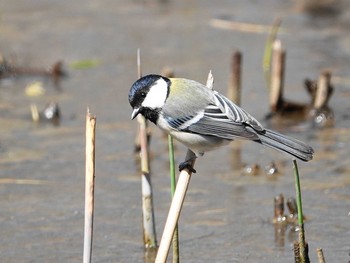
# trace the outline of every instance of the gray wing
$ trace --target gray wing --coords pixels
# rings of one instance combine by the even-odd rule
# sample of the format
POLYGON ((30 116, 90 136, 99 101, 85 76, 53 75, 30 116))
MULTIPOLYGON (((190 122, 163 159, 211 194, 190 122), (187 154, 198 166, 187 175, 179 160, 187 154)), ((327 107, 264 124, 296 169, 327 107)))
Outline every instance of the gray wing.
POLYGON ((169 124, 174 128, 182 131, 206 135, 210 135, 220 137, 220 138, 232 140, 237 138, 241 139, 258 140, 259 138, 257 133, 264 132, 264 129, 259 122, 246 112, 222 95, 214 91, 212 102, 206 106, 206 108, 195 115, 187 116, 175 119, 168 119, 169 124), (253 129, 246 129, 247 126, 251 127, 253 129))

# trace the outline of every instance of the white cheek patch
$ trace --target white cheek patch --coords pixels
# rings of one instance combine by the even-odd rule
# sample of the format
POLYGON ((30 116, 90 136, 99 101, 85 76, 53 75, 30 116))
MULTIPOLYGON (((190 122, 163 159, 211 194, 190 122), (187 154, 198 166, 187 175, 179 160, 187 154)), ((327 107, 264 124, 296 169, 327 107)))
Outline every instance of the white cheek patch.
POLYGON ((168 86, 166 81, 164 79, 160 78, 160 79, 156 81, 147 94, 147 95, 142 103, 142 106, 145 107, 153 109, 157 108, 161 108, 164 104, 167 97, 168 90, 168 86))

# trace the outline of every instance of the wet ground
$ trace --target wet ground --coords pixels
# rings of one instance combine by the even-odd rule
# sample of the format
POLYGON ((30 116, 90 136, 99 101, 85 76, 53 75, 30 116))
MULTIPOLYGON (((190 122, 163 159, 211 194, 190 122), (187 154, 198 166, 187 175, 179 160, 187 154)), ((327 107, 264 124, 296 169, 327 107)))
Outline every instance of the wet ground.
MULTIPOLYGON (((133 153, 133 143, 138 123, 130 121, 131 110, 127 100, 128 89, 136 77, 136 50, 141 47, 143 73, 159 73, 164 66, 172 66, 176 75, 205 82, 208 71, 212 69, 215 79, 215 89, 225 93, 229 81, 230 59, 233 50, 238 49, 243 53, 243 87, 242 106, 262 122, 268 111, 267 94, 261 65, 267 34, 219 28, 211 24, 212 19, 223 18, 237 22, 270 25, 278 15, 285 30, 280 36, 287 50, 286 98, 307 103, 308 99, 303 87, 304 77, 316 79, 323 68, 332 69, 335 91, 330 104, 335 114, 335 127, 322 129, 312 128, 309 121, 292 125, 278 125, 279 130, 310 143, 316 151, 314 159, 311 163, 299 163, 301 178, 304 212, 308 219, 305 227, 312 262, 316 262, 316 247, 323 248, 327 262, 349 262, 349 235, 350 167, 349 163, 350 123, 350 85, 349 81, 350 45, 349 31, 350 6, 343 0, 331 12, 309 13, 296 1, 192 1, 0 1, 0 50, 4 56, 19 65, 35 67, 48 67, 58 60, 63 60, 69 76, 62 80, 58 91, 51 80, 41 77, 11 78, 0 81, 0 248, 1 262, 81 262, 83 242, 85 112, 87 107, 97 116, 95 228, 94 233, 93 262, 143 262, 140 180, 133 153), (33 124, 30 115, 30 105, 35 103, 41 111, 49 101, 57 101, 61 110, 61 121, 59 127, 48 123, 33 124), (44 95, 34 97, 25 95, 25 87, 35 81, 41 81, 46 91, 44 95), (92 61, 88 67, 74 67, 77 62, 92 61)), ((273 160, 277 163, 280 173, 274 176, 267 176, 262 172, 256 176, 243 176, 230 146, 208 154, 196 162, 197 175, 193 176, 180 220, 180 240, 181 258, 183 262, 293 262, 292 244, 297 235, 288 229, 284 235, 277 235, 270 221, 273 215, 273 197, 281 192, 287 197, 295 195, 291 158, 251 143, 241 143, 240 162, 249 164, 258 163, 262 168, 273 160)), ((170 202, 167 154, 167 145, 158 130, 153 129, 152 148, 152 176, 158 240, 161 235, 170 202)), ((185 149, 177 144, 176 158, 179 163, 185 154, 185 149)))

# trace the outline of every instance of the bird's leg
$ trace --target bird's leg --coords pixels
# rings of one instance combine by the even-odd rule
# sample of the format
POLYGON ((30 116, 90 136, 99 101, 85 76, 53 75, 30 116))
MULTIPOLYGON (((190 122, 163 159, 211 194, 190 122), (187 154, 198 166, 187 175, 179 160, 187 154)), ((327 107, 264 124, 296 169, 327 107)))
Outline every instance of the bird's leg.
POLYGON ((186 154, 186 159, 185 161, 180 163, 179 168, 180 173, 182 170, 187 169, 191 172, 194 173, 196 173, 196 171, 193 167, 192 163, 197 157, 195 153, 193 151, 189 150, 187 156, 186 154))

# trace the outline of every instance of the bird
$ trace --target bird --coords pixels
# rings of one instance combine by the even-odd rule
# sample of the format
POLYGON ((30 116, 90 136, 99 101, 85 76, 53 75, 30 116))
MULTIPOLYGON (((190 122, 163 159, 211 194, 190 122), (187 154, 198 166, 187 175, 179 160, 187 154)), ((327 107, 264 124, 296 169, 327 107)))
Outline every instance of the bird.
POLYGON ((264 128, 255 118, 242 108, 235 104, 226 97, 218 92, 196 81, 183 78, 169 78, 155 74, 150 74, 140 78, 133 83, 130 89, 128 97, 132 109, 131 120, 140 114, 156 125, 162 130, 183 144, 192 151, 193 155, 178 166, 180 171, 186 168, 195 173, 196 171, 191 165, 192 160, 205 154, 205 152, 210 151, 227 144, 234 140, 249 140, 289 154, 303 161, 310 161, 313 157, 314 149, 307 144, 297 139, 290 137, 269 129, 264 128))

